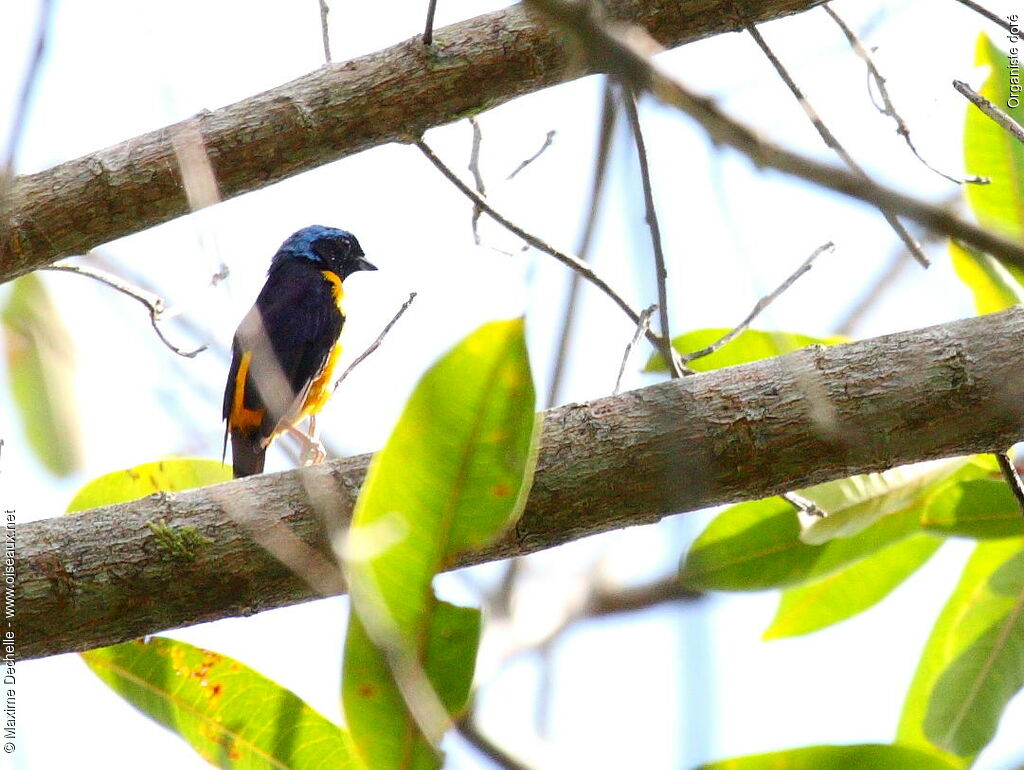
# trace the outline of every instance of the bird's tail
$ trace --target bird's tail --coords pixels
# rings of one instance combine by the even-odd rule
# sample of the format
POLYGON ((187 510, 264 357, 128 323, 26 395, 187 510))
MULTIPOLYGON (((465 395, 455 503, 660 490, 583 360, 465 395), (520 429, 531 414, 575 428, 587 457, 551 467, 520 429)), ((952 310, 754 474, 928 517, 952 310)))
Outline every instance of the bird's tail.
POLYGON ((234 479, 262 473, 264 468, 266 449, 262 444, 261 438, 257 435, 249 435, 239 432, 231 432, 233 471, 234 479))

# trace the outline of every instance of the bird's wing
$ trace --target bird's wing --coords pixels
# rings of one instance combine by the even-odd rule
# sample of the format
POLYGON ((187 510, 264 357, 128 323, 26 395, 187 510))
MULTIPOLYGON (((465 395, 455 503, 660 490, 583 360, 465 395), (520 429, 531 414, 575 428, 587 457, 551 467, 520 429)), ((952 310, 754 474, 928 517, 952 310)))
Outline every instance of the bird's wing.
POLYGON ((244 414, 237 404, 237 396, 242 393, 244 410, 264 410, 258 432, 265 439, 299 417, 311 385, 322 371, 338 338, 344 319, 337 307, 329 285, 318 273, 301 266, 297 270, 279 269, 269 278, 254 307, 239 326, 233 345, 233 358, 223 412, 231 425, 232 415, 244 414), (244 386, 234 385, 244 368, 248 353, 248 369, 244 386))

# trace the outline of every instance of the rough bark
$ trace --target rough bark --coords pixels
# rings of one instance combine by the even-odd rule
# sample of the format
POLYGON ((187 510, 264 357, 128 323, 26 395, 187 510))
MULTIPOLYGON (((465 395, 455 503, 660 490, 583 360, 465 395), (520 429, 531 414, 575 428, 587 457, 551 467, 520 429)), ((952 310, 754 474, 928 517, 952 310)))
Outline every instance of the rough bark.
MULTIPOLYGON (((814 347, 785 356, 677 380, 583 404, 572 404, 546 412, 535 483, 519 525, 495 545, 460 558, 458 566, 529 553, 603 531, 656 521, 669 514, 767 496, 847 476, 929 459, 1005 449, 1024 435, 1024 308, 830 348, 814 347)), ((281 523, 319 555, 326 555, 327 530, 346 524, 370 457, 362 456, 318 467, 258 477, 183 493, 154 495, 138 501, 32 523, 17 529, 17 632, 21 657, 35 657, 119 642, 165 629, 314 599, 320 594, 254 542, 253 532, 285 542, 273 529, 281 523), (171 528, 194 527, 209 541, 187 562, 159 545, 150 525, 164 520, 171 528)), ((308 561, 302 571, 327 594, 343 588, 308 561)))
MULTIPOLYGON (((6 206, 7 227, 0 227, 0 280, 7 280, 68 255, 81 254, 98 245, 185 214, 190 210, 173 144, 198 138, 210 161, 221 197, 230 198, 379 144, 415 140, 429 128, 496 106, 512 98, 587 74, 587 68, 560 36, 517 5, 438 30, 433 47, 425 47, 418 37, 370 55, 324 67, 287 84, 38 173, 17 178, 6 206)), ((672 47, 720 33, 744 28, 730 0, 692 0, 664 3, 653 0, 608 0, 609 16, 645 27, 663 46, 672 47)), ((748 0, 744 5, 750 21, 760 22, 807 10, 824 0, 748 0)))

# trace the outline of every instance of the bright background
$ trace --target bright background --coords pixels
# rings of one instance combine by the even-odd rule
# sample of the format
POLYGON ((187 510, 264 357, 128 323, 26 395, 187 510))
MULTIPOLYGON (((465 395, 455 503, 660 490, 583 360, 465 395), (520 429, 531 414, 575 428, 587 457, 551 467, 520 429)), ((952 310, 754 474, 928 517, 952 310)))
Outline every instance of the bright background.
MULTIPOLYGON (((56 480, 31 455, 5 388, 0 388, 0 503, 17 511, 19 523, 60 514, 77 487, 96 475, 170 454, 220 456, 220 402, 231 334, 262 284, 270 256, 292 231, 314 222, 352 229, 379 270, 347 282, 346 361, 366 347, 413 289, 419 298, 382 347, 351 375, 318 421, 326 438, 346 456, 381 447, 418 375, 444 350, 483 321, 526 312, 538 394, 546 394, 568 272, 482 219, 483 245, 473 245, 469 204, 412 146, 382 146, 102 247, 98 251, 126 276, 159 290, 198 333, 167 321, 164 331, 182 347, 209 341, 213 348, 192 361, 178 358, 158 342, 140 305, 86 279, 60 273, 43 276, 74 339, 77 406, 82 425, 84 467, 72 479, 56 480), (230 279, 210 288, 221 262, 231 269, 230 279)), ((575 625, 542 657, 527 653, 496 675, 495 667, 507 646, 541 636, 583 590, 591 566, 624 583, 656 578, 673 568, 683 548, 710 515, 706 512, 590 539, 529 558, 518 599, 517 626, 489 634, 479 663, 481 723, 496 740, 541 767, 635 768, 641 748, 645 768, 684 768, 711 759, 816 743, 890 742, 922 644, 966 553, 954 542, 880 606, 838 627, 794 640, 759 642, 777 601, 773 593, 727 598, 575 625)), ((716 150, 689 120, 645 102, 642 111, 667 253, 673 331, 735 324, 819 245, 830 239, 838 246, 761 318, 757 326, 814 334, 834 333, 851 306, 879 280, 898 250, 894 235, 876 211, 756 168, 734 152, 716 150)), ((318 3, 181 1, 172 6, 112 0, 58 2, 16 169, 30 173, 281 84, 322 65, 318 3)), ((571 251, 578 238, 589 191, 602 86, 589 78, 524 97, 482 115, 482 168, 491 202, 514 221, 571 251), (556 129, 554 146, 511 182, 506 176, 556 129)), ((964 101, 949 85, 953 78, 980 83, 972 64, 975 39, 982 28, 1001 44, 1005 33, 954 1, 844 2, 833 6, 867 40, 922 154, 949 174, 961 174, 964 101)), ((18 664, 18 751, 3 767, 205 767, 183 742, 144 719, 99 683, 74 655, 18 664)), ((927 199, 944 202, 958 189, 922 166, 870 103, 863 66, 823 10, 762 26, 763 33, 840 139, 875 178, 927 199)), ((346 601, 333 599, 172 632, 173 636, 235 657, 285 684, 331 718, 338 718, 338 678, 346 601)), ((659 63, 694 89, 715 96, 729 112, 791 148, 832 160, 799 108, 747 35, 728 34, 665 53, 659 63)), ((620 123, 593 256, 595 267, 639 308, 656 300, 635 153, 620 123)), ((851 333, 860 338, 972 316, 972 304, 940 243, 927 249, 935 264, 927 272, 910 263, 851 333)), ((632 325, 603 296, 586 287, 561 403, 609 395, 632 325)), ((334 3, 330 30, 336 62, 402 41, 420 32, 426 3, 334 3)), ((0 11, 0 105, 14 105, 38 13, 34 3, 7 3, 0 11)), ((977 767, 998 769, 1024 760, 1019 740, 1024 714, 1018 699, 977 767)), ((449 164, 463 172, 470 150, 470 126, 463 122, 429 132, 426 139, 449 164)), ((439 3, 437 27, 502 6, 498 3, 447 0, 439 3)), ((445 581, 445 592, 464 598, 500 573, 489 566, 445 581)), ((474 753, 450 740, 450 767, 488 767, 474 753)), ((627 370, 625 388, 655 381, 638 373, 647 348, 627 370)), ((991 0, 986 5, 1002 16, 1024 8, 991 0)), ((287 456, 274 450, 267 470, 289 468, 287 456)), ((0 131, 8 131, 10 109, 0 113, 0 131)))

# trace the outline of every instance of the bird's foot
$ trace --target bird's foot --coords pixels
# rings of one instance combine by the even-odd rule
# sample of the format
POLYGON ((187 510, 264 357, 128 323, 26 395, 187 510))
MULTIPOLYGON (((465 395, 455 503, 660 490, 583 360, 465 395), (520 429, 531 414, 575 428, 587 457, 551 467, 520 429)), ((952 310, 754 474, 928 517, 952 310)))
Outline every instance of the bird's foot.
POLYGON ((326 450, 320 440, 307 438, 306 442, 303 449, 300 461, 303 466, 318 465, 323 463, 327 456, 326 450))

